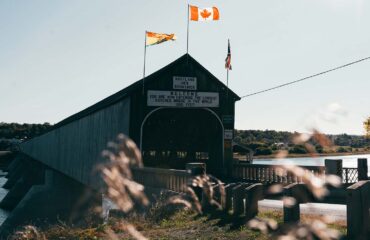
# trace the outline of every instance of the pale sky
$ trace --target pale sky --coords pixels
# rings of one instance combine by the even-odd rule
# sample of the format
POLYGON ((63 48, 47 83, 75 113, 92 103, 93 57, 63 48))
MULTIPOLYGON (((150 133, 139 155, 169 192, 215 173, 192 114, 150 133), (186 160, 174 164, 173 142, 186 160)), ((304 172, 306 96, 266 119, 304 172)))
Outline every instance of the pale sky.
MULTIPOLYGON (((190 22, 189 53, 218 78, 225 82, 226 74, 224 67, 228 37, 231 42, 233 69, 230 73, 229 87, 240 96, 314 74, 370 55, 370 1, 362 0, 251 0, 182 1, 178 0, 137 1, 115 0, 70 0, 58 1, 36 0, 0 0, 0 122, 55 123, 124 88, 142 77, 144 38, 144 30, 167 33, 176 33, 177 41, 150 47, 147 51, 147 75, 161 68, 186 53, 187 2, 202 7, 218 6, 221 21, 204 23, 190 22)), ((244 99, 236 103, 236 129, 268 129, 306 132, 314 126, 325 133, 340 133, 363 134, 362 122, 370 113, 370 60, 311 80, 270 92, 244 99)))

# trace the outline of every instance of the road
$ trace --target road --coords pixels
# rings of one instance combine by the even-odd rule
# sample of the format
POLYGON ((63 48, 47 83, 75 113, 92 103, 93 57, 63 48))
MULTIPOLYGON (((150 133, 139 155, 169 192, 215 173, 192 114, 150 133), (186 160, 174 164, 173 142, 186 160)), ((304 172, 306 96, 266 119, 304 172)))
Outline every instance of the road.
MULTIPOLYGON (((334 220, 346 220, 346 205, 333 204, 313 203, 309 203, 305 204, 300 204, 300 207, 301 213, 305 214, 320 215, 329 216, 334 220)), ((271 209, 282 210, 283 208, 283 202, 278 200, 270 200, 264 199, 266 200, 259 201, 259 207, 263 209, 271 209)))

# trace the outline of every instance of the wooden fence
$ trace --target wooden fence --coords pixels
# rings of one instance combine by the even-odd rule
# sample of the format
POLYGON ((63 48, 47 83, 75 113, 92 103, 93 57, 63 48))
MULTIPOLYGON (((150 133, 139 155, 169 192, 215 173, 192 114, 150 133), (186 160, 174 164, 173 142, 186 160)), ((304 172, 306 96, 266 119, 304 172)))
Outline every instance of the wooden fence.
POLYGON ((132 168, 133 175, 135 181, 149 187, 166 189, 178 192, 185 192, 188 184, 191 178, 191 174, 188 171, 184 170, 167 169, 153 168, 146 167, 144 168, 132 168))
MULTIPOLYGON (((287 197, 291 197, 296 200, 294 206, 284 206, 284 223, 300 222, 300 209, 299 204, 315 201, 313 196, 308 189, 306 185, 302 184, 302 180, 285 170, 283 166, 240 164, 235 164, 233 176, 244 180, 238 183, 231 183, 224 185, 224 196, 221 197, 218 184, 214 186, 215 200, 220 201, 223 210, 227 213, 232 212, 233 219, 250 219, 254 217, 258 214, 258 201, 268 196, 264 192, 263 183, 281 183, 286 185, 282 194, 287 197)), ((368 236, 370 227, 370 218, 369 214, 370 198, 370 180, 357 182, 359 178, 359 172, 357 168, 340 168, 337 174, 343 177, 343 183, 358 182, 347 188, 347 215, 348 237, 355 239, 367 239, 361 236, 368 236)), ((178 192, 185 192, 193 175, 189 171, 183 170, 148 168, 132 168, 134 180, 148 187, 166 189, 178 192)), ((305 171, 313 175, 325 173, 325 168, 321 167, 305 167, 305 171)), ((200 193, 199 197, 202 201, 203 210, 212 209, 210 206, 211 201, 207 201, 204 194, 200 193)), ((327 173, 331 169, 326 169, 327 173)))

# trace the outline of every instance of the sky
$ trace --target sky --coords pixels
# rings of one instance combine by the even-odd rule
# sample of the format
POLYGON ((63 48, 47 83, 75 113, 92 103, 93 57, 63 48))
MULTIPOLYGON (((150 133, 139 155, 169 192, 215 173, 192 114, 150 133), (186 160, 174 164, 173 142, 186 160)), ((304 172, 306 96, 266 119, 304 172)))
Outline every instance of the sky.
MULTIPOLYGON (((231 43, 233 69, 230 73, 229 87, 241 96, 314 74, 370 55, 370 2, 365 0, 241 0, 188 1, 160 0, 154 1, 98 0, 71 0, 57 1, 35 0, 0 0, 0 122, 55 123, 91 105, 142 78, 143 70, 144 30, 166 33, 175 33, 178 40, 147 48, 146 75, 158 70, 186 53, 187 3, 201 7, 218 6, 221 20, 215 22, 190 22, 189 53, 220 80, 226 82, 224 63, 227 51, 227 38, 231 43)), ((303 82, 273 91, 243 99, 236 104, 235 129, 266 129, 307 132, 314 128, 326 133, 337 134, 342 133, 363 134, 362 122, 370 115, 370 60, 303 82)))

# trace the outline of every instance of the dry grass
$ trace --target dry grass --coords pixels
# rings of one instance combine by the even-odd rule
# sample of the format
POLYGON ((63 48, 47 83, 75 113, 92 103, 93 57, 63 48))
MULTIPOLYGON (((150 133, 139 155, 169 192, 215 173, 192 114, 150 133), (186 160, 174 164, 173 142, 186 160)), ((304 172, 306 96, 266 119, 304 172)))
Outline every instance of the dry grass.
MULTIPOLYGON (((154 210, 154 214, 141 215, 132 215, 125 219, 118 217, 112 217, 106 224, 93 227, 80 228, 61 224, 51 226, 39 232, 37 236, 44 236, 44 238, 29 238, 18 238, 16 239, 39 240, 60 240, 64 239, 73 240, 86 240, 111 239, 109 234, 106 231, 108 228, 115 232, 118 239, 134 239, 131 235, 124 231, 121 227, 123 223, 129 222, 139 231, 149 239, 159 239, 163 240, 168 239, 229 239, 264 240, 271 239, 270 236, 250 229, 245 224, 235 230, 229 224, 222 225, 219 218, 214 219, 210 219, 206 216, 200 216, 195 212, 189 209, 185 209, 173 212, 173 214, 166 216, 161 215, 161 220, 157 217, 155 213, 166 212, 164 204, 159 208, 154 210)), ((264 219, 271 219, 281 224, 282 222, 282 212, 273 210, 261 210, 257 218, 264 219)), ((346 228, 344 221, 339 221, 331 224, 330 227, 334 228, 345 234, 346 228)), ((315 220, 322 218, 322 216, 306 215, 302 215, 302 223, 309 223, 315 220)))

